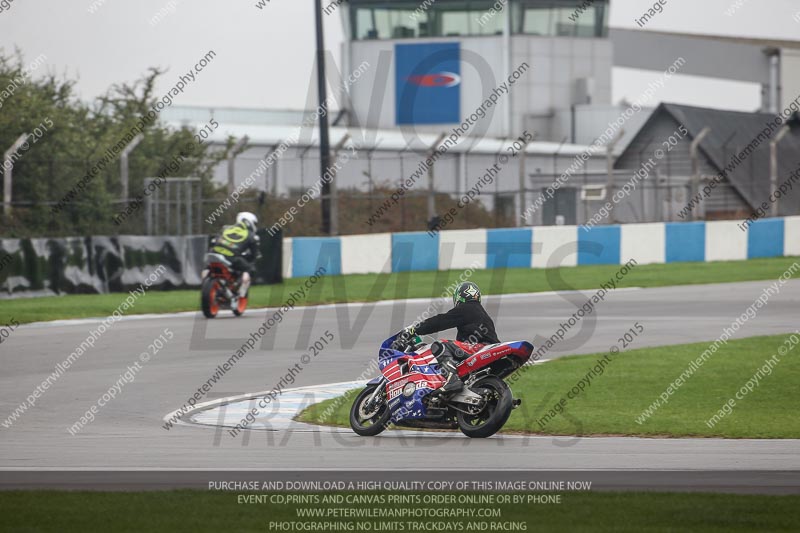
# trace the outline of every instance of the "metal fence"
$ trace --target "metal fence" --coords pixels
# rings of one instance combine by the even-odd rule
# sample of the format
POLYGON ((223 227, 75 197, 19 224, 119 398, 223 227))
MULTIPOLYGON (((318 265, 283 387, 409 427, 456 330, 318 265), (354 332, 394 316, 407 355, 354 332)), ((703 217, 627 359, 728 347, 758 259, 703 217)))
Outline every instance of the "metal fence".
MULTIPOLYGON (((573 180, 557 190, 552 198, 548 197, 549 178, 537 178, 547 184, 536 183, 519 190, 482 191, 465 203, 465 192, 413 190, 404 192, 396 202, 398 188, 376 187, 369 191, 338 189, 335 193, 336 232, 341 235, 430 230, 429 202, 432 197, 434 215, 447 222, 442 229, 496 228, 561 224, 572 225, 667 221, 676 220, 674 215, 688 198, 689 186, 685 184, 644 183, 615 203, 607 193, 599 198, 591 195, 604 186, 603 176, 595 176, 593 180, 573 180), (518 213, 533 212, 528 218, 521 218, 518 213), (539 197, 546 200, 535 210, 539 197)), ((31 232, 28 228, 40 228, 45 220, 45 233, 50 236, 87 235, 183 235, 216 233, 222 226, 233 222, 238 211, 250 211, 256 214, 264 227, 281 228, 286 236, 322 236, 321 196, 308 201, 301 193, 277 195, 256 191, 247 192, 235 201, 221 195, 203 199, 191 181, 181 183, 177 179, 145 202, 114 200, 100 210, 92 204, 93 217, 76 219, 74 213, 90 207, 91 202, 78 200, 62 213, 52 215, 49 203, 34 204, 26 202, 12 203, 12 215, 3 218, 1 235, 19 237, 42 235, 40 230, 31 232)), ((618 182, 621 194, 624 174, 620 173, 618 182)))
MULTIPOLYGON (((556 153, 504 158, 506 152, 447 154, 437 161, 431 173, 417 171, 426 154, 415 151, 376 153, 363 150, 346 159, 334 177, 331 197, 336 235, 429 230, 435 221, 446 222, 444 229, 494 228, 566 224, 571 225, 674 221, 691 196, 693 166, 686 147, 677 147, 644 176, 636 177, 652 143, 643 143, 642 149, 624 162, 632 169, 607 171, 605 158, 592 157, 565 180, 561 178, 575 161, 575 156, 556 153), (492 180, 483 180, 488 168, 500 168, 492 180), (412 186, 402 186, 413 176, 412 186), (475 195, 464 201, 471 189, 475 195)), ((227 191, 197 178, 163 178, 149 195, 143 195, 158 179, 144 178, 144 190, 130 190, 131 199, 121 200, 114 196, 116 175, 97 177, 107 181, 108 194, 87 190, 56 215, 52 211, 54 200, 22 201, 26 197, 51 198, 49 191, 41 191, 19 174, 20 189, 1 220, 0 235, 10 237, 89 235, 175 235, 216 233, 222 225, 232 222, 237 211, 246 210, 257 214, 265 227, 279 226, 287 236, 322 235, 320 194, 308 192, 319 184, 319 165, 309 150, 306 156, 287 154, 249 181, 261 159, 238 156, 232 164, 219 166, 214 180, 218 183, 227 177, 227 191), (251 186, 235 198, 229 193, 244 183, 251 186)), ((730 188, 718 187, 713 197, 693 216, 704 218, 706 205, 730 218, 746 218, 741 201, 730 188)), ((69 183, 77 182, 75 170, 53 167, 53 173, 70 176, 69 183)), ((700 176, 708 176, 709 168, 700 166, 700 176)))

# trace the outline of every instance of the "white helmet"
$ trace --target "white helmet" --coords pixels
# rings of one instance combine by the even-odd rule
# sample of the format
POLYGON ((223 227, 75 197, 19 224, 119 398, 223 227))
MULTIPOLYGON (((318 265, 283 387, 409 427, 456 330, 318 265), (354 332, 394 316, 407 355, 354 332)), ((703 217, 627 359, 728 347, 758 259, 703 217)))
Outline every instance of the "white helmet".
POLYGON ((244 222, 250 229, 254 233, 257 231, 258 217, 252 213, 248 212, 239 212, 236 217, 236 224, 244 222))

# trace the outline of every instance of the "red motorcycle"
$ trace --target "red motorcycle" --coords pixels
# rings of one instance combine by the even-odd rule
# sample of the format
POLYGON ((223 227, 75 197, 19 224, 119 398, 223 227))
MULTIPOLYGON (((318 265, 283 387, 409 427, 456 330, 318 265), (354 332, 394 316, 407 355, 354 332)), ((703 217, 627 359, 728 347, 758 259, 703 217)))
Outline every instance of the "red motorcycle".
POLYGON ((396 334, 383 342, 379 351, 379 367, 383 375, 369 382, 356 398, 351 408, 350 426, 360 436, 376 436, 391 424, 414 428, 445 429, 458 429, 468 437, 479 438, 489 437, 501 429, 508 419, 512 410, 520 405, 521 400, 513 398, 511 389, 503 379, 511 374, 527 362, 533 351, 533 345, 525 341, 514 341, 483 346, 476 351, 472 345, 451 341, 424 342, 420 337, 415 337, 404 351, 392 349, 396 334), (434 353, 443 354, 442 349, 453 350, 465 357, 457 364, 457 371, 465 387, 457 393, 443 394, 439 390, 446 381, 434 353))
POLYGON ((246 310, 248 303, 248 297, 238 297, 241 280, 234 272, 231 262, 223 255, 216 253, 207 253, 206 260, 208 274, 203 280, 201 294, 201 305, 204 316, 210 319, 216 317, 220 309, 231 309, 236 316, 241 316, 246 310))

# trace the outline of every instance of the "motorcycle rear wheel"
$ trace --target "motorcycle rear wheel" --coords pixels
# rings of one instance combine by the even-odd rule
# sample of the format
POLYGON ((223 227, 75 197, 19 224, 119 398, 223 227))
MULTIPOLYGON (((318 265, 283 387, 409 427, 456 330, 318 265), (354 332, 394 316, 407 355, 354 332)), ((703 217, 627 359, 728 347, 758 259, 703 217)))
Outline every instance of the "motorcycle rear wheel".
POLYGON ((513 407, 512 402, 512 392, 506 383, 498 377, 489 376, 479 380, 470 387, 471 390, 488 398, 483 409, 477 414, 468 414, 461 412, 457 412, 457 422, 461 432, 471 438, 487 438, 494 434, 502 428, 510 416, 513 407))
POLYGON ((361 436, 376 436, 385 430, 388 424, 391 414, 387 404, 384 400, 379 407, 373 411, 367 412, 364 405, 372 395, 376 389, 376 385, 370 385, 360 392, 353 403, 350 413, 350 423, 351 427, 355 433, 361 436), (365 418, 364 415, 370 415, 365 418))
POLYGON ((216 317, 219 311, 219 304, 217 300, 218 285, 217 281, 211 278, 207 278, 203 281, 201 293, 201 306, 204 316, 209 319, 212 319, 216 317))

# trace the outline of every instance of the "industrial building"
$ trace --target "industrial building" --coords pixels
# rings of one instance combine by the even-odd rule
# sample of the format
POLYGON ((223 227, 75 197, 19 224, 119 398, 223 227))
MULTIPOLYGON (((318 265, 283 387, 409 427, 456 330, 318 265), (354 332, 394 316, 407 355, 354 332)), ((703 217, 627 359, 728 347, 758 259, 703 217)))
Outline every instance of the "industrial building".
MULTIPOLYGON (((638 190, 601 222, 675 220, 692 191, 691 141, 708 123, 714 133, 700 145, 701 175, 716 174, 724 157, 708 143, 723 144, 734 115, 751 124, 763 121, 761 116, 675 106, 660 107, 656 118, 650 118, 660 90, 672 76, 696 75, 756 83, 762 88, 760 113, 776 113, 800 95, 800 43, 614 29, 608 29, 609 1, 594 1, 588 7, 573 0, 439 0, 420 4, 417 0, 352 0, 328 5, 325 12, 340 18, 346 32, 339 65, 328 61, 331 132, 336 161, 345 160, 335 176, 334 194, 346 196, 348 189, 369 192, 394 187, 413 176, 422 162, 451 138, 455 140, 414 188, 413 194, 446 193, 457 199, 506 154, 517 139, 532 138, 519 156, 505 162, 491 185, 481 189, 480 202, 523 225, 584 224, 597 220, 597 210, 641 168, 641 159, 664 132, 659 122, 673 122, 678 108, 691 132, 638 190), (660 77, 634 102, 612 103, 612 70, 615 66, 657 71, 660 77)), ((221 144, 230 137, 247 140, 247 147, 231 164, 219 166, 217 179, 232 188, 247 180, 255 189, 279 196, 300 196, 320 180, 318 137, 313 123, 300 126, 314 111, 316 94, 309 83, 307 111, 172 108, 163 115, 171 124, 195 126, 213 117, 222 125, 211 140, 221 144), (262 162, 272 154, 275 162, 264 170, 262 162)), ((760 153, 719 189, 723 191, 691 217, 733 218, 747 215, 763 191, 764 176, 769 177, 769 157, 760 153)), ((796 154, 793 140, 781 146, 779 173, 787 173, 796 154)), ((431 203, 428 219, 438 214, 441 207, 431 203)))

